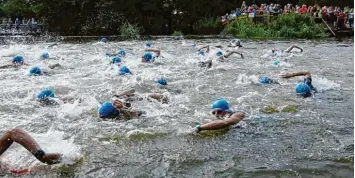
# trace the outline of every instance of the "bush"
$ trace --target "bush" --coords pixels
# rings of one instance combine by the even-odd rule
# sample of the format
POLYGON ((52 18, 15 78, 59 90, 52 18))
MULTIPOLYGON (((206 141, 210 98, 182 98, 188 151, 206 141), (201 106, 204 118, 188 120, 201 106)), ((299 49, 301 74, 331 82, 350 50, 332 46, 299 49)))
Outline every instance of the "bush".
POLYGON ((125 24, 121 25, 119 30, 121 35, 122 36, 127 37, 133 39, 137 39, 141 36, 139 35, 144 32, 144 29, 140 26, 137 24, 123 23, 125 24))
POLYGON ((240 18, 231 22, 231 23, 226 26, 223 32, 225 34, 229 34, 235 36, 240 36, 250 38, 248 37, 267 38, 275 38, 279 37, 286 38, 317 38, 326 36, 325 30, 318 25, 314 23, 313 19, 309 16, 296 14, 286 14, 279 16, 269 24, 255 24, 251 19, 247 18, 240 18))
POLYGON ((172 35, 173 36, 182 36, 184 34, 180 31, 175 31, 175 29, 172 35))
POLYGON ((222 25, 219 19, 217 18, 209 17, 207 17, 197 21, 193 26, 194 31, 198 34, 201 35, 218 34, 220 30, 222 27, 222 25))

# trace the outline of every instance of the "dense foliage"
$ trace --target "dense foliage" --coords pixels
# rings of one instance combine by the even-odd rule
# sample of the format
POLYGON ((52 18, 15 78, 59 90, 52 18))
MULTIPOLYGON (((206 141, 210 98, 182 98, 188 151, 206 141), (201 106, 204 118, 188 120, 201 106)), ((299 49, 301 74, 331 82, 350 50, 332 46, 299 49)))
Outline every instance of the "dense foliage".
POLYGON ((324 37, 326 36, 325 32, 324 27, 314 23, 311 17, 306 15, 292 14, 288 14, 279 16, 270 23, 262 23, 256 24, 248 18, 241 19, 235 20, 226 26, 224 33, 229 34, 236 36, 248 37, 259 38, 275 38, 279 37, 286 38, 313 38, 324 37))
MULTIPOLYGON (((28 19, 34 17, 46 26, 50 32, 57 32, 63 35, 108 35, 127 34, 127 31, 122 30, 122 25, 135 24, 127 27, 140 27, 136 30, 145 34, 158 35, 166 34, 171 35, 175 31, 180 31, 184 34, 218 34, 222 29, 219 20, 220 16, 236 8, 241 6, 243 0, 144 0, 114 0, 36 0, 8 0, 0 5, 0 16, 16 18, 17 17, 28 19)), ((314 4, 315 0, 304 0, 300 2, 297 0, 246 0, 247 4, 258 3, 277 3, 283 4, 291 3, 295 4, 300 3, 314 4)), ((336 1, 326 0, 317 0, 322 5, 338 5, 343 6, 354 4, 349 0, 340 0, 336 1)))

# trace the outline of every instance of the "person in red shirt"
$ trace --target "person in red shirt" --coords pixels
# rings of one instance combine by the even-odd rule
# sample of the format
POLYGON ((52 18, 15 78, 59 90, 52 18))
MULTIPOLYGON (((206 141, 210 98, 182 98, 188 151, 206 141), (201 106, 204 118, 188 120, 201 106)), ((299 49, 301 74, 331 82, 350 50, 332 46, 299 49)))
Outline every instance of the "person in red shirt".
POLYGON ((307 12, 307 6, 303 4, 302 6, 303 7, 299 9, 299 13, 304 14, 307 12))
POLYGON ((341 29, 345 27, 345 14, 341 11, 340 11, 337 16, 338 16, 337 25, 337 27, 341 29))

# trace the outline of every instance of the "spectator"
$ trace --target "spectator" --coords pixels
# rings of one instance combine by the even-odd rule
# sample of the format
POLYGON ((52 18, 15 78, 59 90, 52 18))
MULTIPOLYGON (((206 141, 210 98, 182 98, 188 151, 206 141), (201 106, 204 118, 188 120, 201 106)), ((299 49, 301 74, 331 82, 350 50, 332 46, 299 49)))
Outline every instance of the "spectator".
POLYGON ((21 22, 18 17, 17 19, 16 17, 15 23, 15 27, 18 32, 20 27, 21 22))
POLYGON ((353 10, 354 12, 353 8, 351 8, 348 15, 349 27, 349 28, 353 28, 354 26, 353 27, 354 21, 354 14, 353 10))
POLYGON ((303 7, 298 9, 300 10, 298 10, 300 14, 304 14, 307 13, 307 7, 304 3, 302 6, 303 7))

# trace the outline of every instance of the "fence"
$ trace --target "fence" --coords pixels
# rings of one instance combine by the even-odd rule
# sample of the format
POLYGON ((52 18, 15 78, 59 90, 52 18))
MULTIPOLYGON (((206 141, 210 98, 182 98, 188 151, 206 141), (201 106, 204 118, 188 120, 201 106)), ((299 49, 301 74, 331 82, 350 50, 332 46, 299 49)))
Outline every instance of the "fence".
POLYGON ((0 35, 40 35, 43 31, 44 30, 43 25, 39 24, 28 24, 30 25, 23 24, 19 25, 13 24, 0 24, 0 35))

